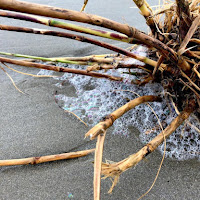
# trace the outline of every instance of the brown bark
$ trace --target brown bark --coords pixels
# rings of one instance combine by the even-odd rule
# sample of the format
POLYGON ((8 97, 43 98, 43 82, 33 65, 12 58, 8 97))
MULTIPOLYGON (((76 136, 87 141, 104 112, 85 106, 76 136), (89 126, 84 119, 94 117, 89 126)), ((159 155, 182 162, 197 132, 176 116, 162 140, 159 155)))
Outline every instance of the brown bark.
POLYGON ((198 27, 200 24, 200 16, 199 16, 195 18, 185 37, 179 48, 178 52, 178 56, 179 55, 183 54, 187 45, 190 41, 190 40, 198 27))
POLYGON ((184 39, 188 31, 190 26, 191 26, 191 19, 189 7, 189 2, 186 0, 176 0, 177 6, 177 12, 180 20, 179 25, 179 35, 181 42, 184 39))

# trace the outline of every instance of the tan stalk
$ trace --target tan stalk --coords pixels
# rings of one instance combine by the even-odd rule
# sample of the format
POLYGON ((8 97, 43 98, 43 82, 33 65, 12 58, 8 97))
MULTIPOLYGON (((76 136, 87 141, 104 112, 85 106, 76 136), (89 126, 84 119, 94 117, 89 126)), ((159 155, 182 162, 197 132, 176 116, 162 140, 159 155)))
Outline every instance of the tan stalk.
MULTIPOLYGON (((150 65, 154 67, 157 65, 157 62, 153 60, 143 56, 137 55, 131 52, 116 46, 112 45, 108 43, 96 40, 79 35, 72 34, 63 32, 53 31, 46 30, 40 29, 27 28, 21 27, 9 26, 0 24, 0 29, 3 30, 20 32, 36 34, 44 35, 48 35, 60 37, 68 38, 82 42, 84 42, 92 44, 108 49, 119 53, 124 55, 138 60, 150 65)), ((162 69, 168 70, 165 64, 161 64, 160 67, 162 69)), ((181 63, 181 68, 185 71, 184 65, 185 61, 181 63)), ((66 61, 69 62, 76 62, 74 61, 66 61)))
POLYGON ((66 60, 75 61, 88 62, 86 63, 90 62, 105 63, 109 64, 119 60, 121 60, 123 59, 119 57, 111 58, 104 56, 106 57, 100 57, 93 55, 93 56, 77 57, 63 57, 51 58, 51 59, 53 62, 55 58, 55 62, 57 60, 61 60, 65 61, 66 60))
POLYGON ((149 70, 143 66, 132 64, 125 64, 122 62, 118 63, 110 64, 97 64, 97 63, 87 67, 87 71, 89 72, 92 71, 96 71, 104 69, 105 70, 111 69, 126 68, 130 69, 133 68, 138 68, 150 73, 151 73, 151 70, 149 70))
POLYGON ((52 155, 38 157, 34 157, 18 159, 2 160, 0 160, 0 166, 4 166, 19 165, 37 164, 41 163, 54 161, 67 159, 71 159, 85 156, 95 151, 95 149, 89 149, 91 150, 86 150, 82 151, 74 152, 60 154, 52 155))
MULTIPOLYGON (((166 140, 165 135, 163 135, 164 139, 164 150, 162 159, 158 170, 155 178, 151 186, 138 200, 141 199, 149 193, 155 184, 156 181, 159 175, 162 165, 164 161, 166 150, 166 140)), ((148 105, 157 119, 159 125, 163 133, 163 127, 161 122, 156 113, 152 107, 149 103, 144 103, 147 105, 148 105)), ((120 91, 127 91, 132 93, 135 94, 140 97, 141 96, 137 93, 129 90, 117 90, 120 91)), ((157 126, 153 128, 153 129, 157 130, 157 126)))
POLYGON ((86 6, 88 2, 88 0, 84 0, 84 4, 81 9, 80 12, 83 12, 84 11, 86 6))
POLYGON ((109 192, 111 192, 114 187, 117 183, 119 179, 120 174, 139 163, 140 161, 156 149, 164 140, 163 133, 166 139, 168 137, 190 116, 190 115, 194 110, 194 102, 192 102, 190 107, 188 107, 183 111, 172 121, 170 125, 166 126, 168 127, 164 129, 164 131, 159 134, 139 151, 136 153, 131 155, 127 158, 121 161, 116 163, 110 164, 103 163, 102 168, 102 174, 106 177, 104 178, 110 177, 114 178, 114 181, 112 186, 109 192))
POLYGON ((200 80, 200 74, 197 70, 198 65, 197 65, 193 67, 193 70, 197 75, 200 80))
POLYGON ((90 76, 98 78, 107 78, 111 80, 120 81, 124 78, 119 77, 115 77, 110 75, 104 74, 93 72, 88 72, 85 70, 72 69, 70 68, 55 66, 51 65, 47 65, 36 63, 34 63, 26 61, 17 60, 1 57, 0 56, 0 61, 4 63, 4 62, 7 63, 23 66, 27 67, 31 67, 43 69, 55 71, 60 72, 64 72, 78 74, 83 75, 90 76))
POLYGON ((100 196, 101 182, 101 172, 102 162, 103 150, 104 142, 106 134, 106 130, 105 132, 99 135, 98 134, 96 145, 95 155, 94 160, 94 180, 93 184, 94 190, 94 200, 100 200, 100 196))
POLYGON ((104 27, 124 34, 140 41, 147 45, 157 48, 165 57, 169 57, 172 61, 177 62, 177 58, 176 54, 173 49, 169 48, 168 46, 156 39, 140 31, 133 27, 128 26, 127 24, 123 24, 98 16, 76 11, 54 7, 43 5, 26 2, 14 0, 0 0, 0 8, 2 9, 20 12, 38 15, 63 19, 80 22, 91 24, 104 27))
POLYGON ((189 40, 191 41, 189 42, 193 42, 198 44, 199 46, 200 42, 200 39, 193 38, 189 40))
POLYGON ((149 95, 150 96, 145 96, 139 97, 133 100, 132 100, 123 106, 119 108, 113 112, 109 115, 105 117, 103 121, 100 122, 91 129, 85 134, 85 138, 86 137, 90 136, 91 141, 92 140, 97 136, 107 130, 114 122, 117 119, 130 110, 139 105, 146 102, 152 102, 156 101, 160 102, 161 100, 161 98, 157 96, 149 95))
POLYGON ((149 26, 153 34, 155 34, 156 30, 156 27, 154 19, 153 20, 151 12, 149 10, 147 5, 148 5, 145 0, 133 0, 134 2, 140 10, 142 14, 146 20, 147 25, 149 26))

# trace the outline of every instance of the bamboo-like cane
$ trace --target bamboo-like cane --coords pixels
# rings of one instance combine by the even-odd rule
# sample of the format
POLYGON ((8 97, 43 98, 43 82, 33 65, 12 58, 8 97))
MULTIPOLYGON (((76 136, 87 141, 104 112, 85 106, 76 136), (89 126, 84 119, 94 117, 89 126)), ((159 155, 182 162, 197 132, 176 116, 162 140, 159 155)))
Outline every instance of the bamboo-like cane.
POLYGON ((86 6, 88 2, 88 0, 84 0, 84 4, 81 9, 80 12, 83 12, 84 11, 86 6))
POLYGON ((118 32, 126 32, 123 34, 127 35, 131 35, 131 29, 130 31, 128 25, 119 23, 96 15, 88 14, 81 12, 61 8, 38 4, 28 2, 13 0, 0 0, 0 8, 5 10, 9 10, 19 12, 44 16, 68 20, 91 24, 104 27, 112 30, 114 28, 118 32))
POLYGON ((95 149, 89 149, 91 150, 86 150, 75 152, 66 153, 53 155, 44 156, 36 157, 25 158, 17 159, 4 160, 0 160, 0 166, 4 166, 19 165, 37 164, 41 163, 54 161, 67 159, 71 159, 85 156, 95 151, 95 149))
MULTIPOLYGON (((129 57, 131 57, 145 63, 150 65, 156 68, 157 62, 146 57, 137 55, 133 53, 116 46, 109 44, 108 43, 96 40, 86 37, 78 35, 62 32, 45 30, 41 29, 26 28, 20 27, 11 26, 3 25, 1 23, 0 28, 2 30, 13 31, 29 33, 45 35, 55 36, 67 38, 75 40, 92 44, 108 49, 119 53, 129 57)), ((166 65, 162 64, 161 63, 161 67, 165 69, 166 69, 166 65)))
POLYGON ((104 142, 106 134, 106 130, 103 134, 99 135, 98 134, 96 145, 95 155, 94 164, 94 181, 93 185, 94 189, 94 200, 100 200, 100 196, 101 180, 101 172, 102 162, 103 150, 104 142))
POLYGON ((14 11, 27 13, 31 14, 35 14, 43 16, 53 17, 58 18, 71 20, 100 26, 111 29, 124 34, 128 36, 129 37, 133 38, 148 46, 154 47, 161 52, 164 57, 179 65, 183 71, 189 71, 190 67, 188 63, 182 58, 180 58, 180 62, 174 50, 170 48, 165 44, 158 40, 146 34, 141 32, 135 28, 133 27, 127 26, 129 25, 119 23, 99 16, 88 14, 81 12, 65 9, 48 6, 20 1, 14 0, 0 0, 0 8, 14 11))
POLYGON ((138 41, 133 38, 130 38, 123 34, 111 32, 100 30, 95 29, 81 26, 69 23, 58 21, 54 19, 49 19, 42 17, 20 13, 18 13, 7 11, 0 11, 0 16, 5 17, 17 19, 24 20, 37 23, 42 24, 49 26, 56 27, 60 28, 74 31, 88 34, 106 38, 116 40, 118 40, 122 42, 132 43, 140 43, 140 44, 142 43, 138 41))
POLYGON ((139 105, 146 102, 155 102, 153 101, 161 102, 161 98, 157 96, 149 95, 150 96, 145 96, 139 97, 133 100, 132 100, 126 104, 116 110, 109 115, 105 117, 103 121, 100 122, 91 129, 85 134, 85 138, 86 137, 90 136, 91 141, 92 140, 98 135, 102 133, 108 129, 114 122, 117 119, 130 110, 139 105))
POLYGON ((17 57, 26 58, 37 60, 45 61, 58 62, 70 64, 81 65, 89 65, 89 63, 84 61, 74 61, 65 59, 55 58, 49 58, 43 57, 33 56, 20 54, 10 53, 4 52, 0 52, 0 55, 4 55, 17 57))
POLYGON ((27 67, 31 67, 43 69, 55 71, 60 72, 65 72, 77 74, 83 75, 90 76, 98 78, 107 78, 111 80, 120 81, 124 78, 119 77, 115 77, 110 75, 104 74, 93 72, 88 72, 85 70, 72 69, 68 68, 55 66, 51 65, 47 65, 25 61, 16 60, 2 57, 0 57, 0 62, 13 64, 27 67))
POLYGON ((144 70, 148 72, 152 72, 143 66, 131 64, 127 64, 123 62, 127 59, 118 57, 114 58, 104 58, 92 56, 78 57, 64 57, 50 58, 34 56, 27 55, 21 54, 10 53, 4 52, 0 52, 0 55, 4 55, 17 57, 26 58, 30 59, 29 62, 31 62, 34 60, 38 60, 54 62, 58 62, 71 64, 82 65, 90 65, 92 66, 88 66, 86 71, 89 72, 89 71, 93 71, 105 69, 109 69, 128 68, 139 68, 144 70), (116 62, 118 62, 114 65, 112 64, 116 62))
POLYGON ((140 161, 152 152, 164 141, 164 135, 166 139, 168 137, 190 116, 190 115, 194 110, 195 109, 194 102, 193 103, 192 101, 191 106, 188 107, 177 116, 171 123, 171 124, 166 127, 163 132, 162 132, 158 135, 146 145, 139 151, 136 153, 131 155, 127 158, 121 161, 116 163, 110 164, 103 163, 102 166, 102 173, 105 177, 105 178, 109 177, 113 177, 114 181, 112 186, 109 192, 112 192, 112 190, 117 183, 119 179, 120 174, 139 163, 140 161))
POLYGON ((146 20, 147 25, 149 26, 153 34, 155 34, 156 30, 157 30, 156 27, 154 20, 152 17, 151 13, 148 8, 147 5, 146 1, 144 0, 133 0, 134 2, 140 10, 142 14, 146 20))
POLYGON ((81 65, 89 65, 93 63, 103 63, 110 64, 114 62, 122 60, 123 59, 119 57, 113 58, 104 58, 92 56, 78 57, 58 57, 50 58, 34 56, 26 55, 22 54, 10 53, 4 52, 0 52, 0 55, 4 55, 18 57, 31 59, 28 61, 33 60, 49 61, 52 62, 58 62, 70 64, 81 65))
POLYGON ((63 19, 80 22, 91 24, 104 27, 118 32, 134 38, 149 46, 155 47, 157 49, 166 57, 172 59, 172 61, 177 62, 178 59, 174 50, 170 48, 166 45, 158 40, 146 34, 141 32, 135 28, 133 27, 127 26, 129 25, 119 23, 99 16, 76 11, 54 7, 43 5, 26 2, 14 0, 0 0, 0 9, 8 10, 38 15, 63 19))

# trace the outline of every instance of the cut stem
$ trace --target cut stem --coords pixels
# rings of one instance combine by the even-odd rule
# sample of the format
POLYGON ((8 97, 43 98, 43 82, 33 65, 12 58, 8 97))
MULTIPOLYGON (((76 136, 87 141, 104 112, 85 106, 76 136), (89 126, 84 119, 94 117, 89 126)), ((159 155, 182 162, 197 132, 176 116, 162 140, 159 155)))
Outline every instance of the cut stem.
POLYGON ((85 156, 95 151, 95 149, 89 149, 91 150, 86 150, 82 151, 74 152, 60 154, 52 155, 38 157, 34 157, 18 159, 2 160, 0 160, 0 166, 4 166, 19 165, 36 164, 47 162, 56 161, 58 160, 71 159, 85 156))

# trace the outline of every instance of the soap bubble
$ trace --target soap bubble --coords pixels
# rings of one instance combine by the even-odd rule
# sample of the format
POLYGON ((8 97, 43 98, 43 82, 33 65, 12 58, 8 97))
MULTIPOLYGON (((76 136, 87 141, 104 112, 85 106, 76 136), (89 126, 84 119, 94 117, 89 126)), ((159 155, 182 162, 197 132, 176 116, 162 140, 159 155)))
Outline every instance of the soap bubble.
MULTIPOLYGON (((125 90, 136 92, 140 95, 153 95, 164 94, 164 90, 160 84, 156 83, 147 84, 143 87, 131 84, 131 82, 135 77, 131 75, 125 74, 124 75, 128 81, 120 82, 112 81, 105 79, 98 79, 87 76, 77 75, 66 73, 61 77, 55 78, 59 83, 64 80, 66 80, 75 87, 77 97, 71 97, 64 94, 59 94, 54 97, 58 100, 64 102, 63 109, 73 112, 86 122, 91 127, 98 123, 101 119, 129 101, 137 97, 133 92, 122 91, 125 90)), ((140 132, 140 140, 145 144, 154 138, 158 134, 161 132, 156 118, 147 104, 142 104, 131 110, 115 121, 113 125, 113 135, 122 135, 128 138, 130 133, 128 127, 133 126, 137 128, 140 132), (149 135, 145 133, 149 131, 149 135)), ((200 134, 193 127, 181 125, 167 140, 166 157, 181 160, 196 158, 200 159, 200 134)), ((161 103, 149 103, 152 107, 161 121, 164 129, 177 115, 172 106, 171 105, 172 114, 165 100, 161 103)), ((121 76, 121 73, 127 69, 119 69, 117 71, 110 70, 106 73, 110 74, 115 73, 116 76, 121 76)), ((188 120, 200 130, 200 126, 195 118, 191 117, 188 120)), ((42 70, 41 69, 40 74, 47 75, 52 75, 52 71, 42 70)), ((158 147, 159 151, 163 153, 164 146, 163 144, 158 147)), ((145 55, 140 46, 140 50, 135 52, 145 55)), ((80 66, 72 65, 69 66, 73 68, 80 68, 80 66)), ((136 63, 133 59, 125 62, 129 62, 136 63)), ((57 84, 58 88, 59 84, 57 84)))

